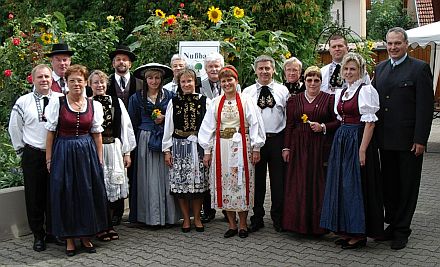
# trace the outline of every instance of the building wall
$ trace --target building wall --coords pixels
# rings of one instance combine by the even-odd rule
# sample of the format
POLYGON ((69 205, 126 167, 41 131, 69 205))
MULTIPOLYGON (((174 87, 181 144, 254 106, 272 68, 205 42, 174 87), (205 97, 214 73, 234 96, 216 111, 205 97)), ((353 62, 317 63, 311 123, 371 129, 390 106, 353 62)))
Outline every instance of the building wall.
POLYGON ((346 28, 349 28, 362 37, 366 37, 366 0, 334 0, 334 3, 332 7, 331 12, 332 20, 337 23, 337 24, 346 28))

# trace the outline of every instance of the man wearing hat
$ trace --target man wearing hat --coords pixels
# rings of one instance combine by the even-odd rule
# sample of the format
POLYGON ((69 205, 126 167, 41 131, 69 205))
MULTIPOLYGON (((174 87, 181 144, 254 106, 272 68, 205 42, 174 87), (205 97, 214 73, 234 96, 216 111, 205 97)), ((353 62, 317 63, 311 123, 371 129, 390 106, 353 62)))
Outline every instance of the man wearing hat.
MULTIPOLYGON (((122 100, 126 108, 128 109, 128 104, 130 96, 134 94, 137 90, 141 90, 143 87, 143 81, 134 77, 130 72, 132 62, 136 60, 135 54, 131 52, 127 46, 122 45, 118 45, 115 51, 109 53, 109 56, 112 61, 112 65, 115 70, 114 74, 110 75, 109 80, 109 86, 106 93, 111 96, 116 96, 122 100)), ((113 225, 119 225, 124 211, 124 199, 120 199, 112 203, 111 209, 114 211, 112 221, 113 225)), ((130 200, 133 197, 132 191, 132 177, 133 167, 128 167, 127 172, 130 186, 129 189, 130 200)), ((133 162, 134 156, 134 151, 131 156, 133 162)), ((130 201, 130 209, 132 203, 132 201, 130 201)))
POLYGON ((53 44, 51 52, 45 55, 50 58, 52 69, 53 69, 52 74, 52 84, 51 91, 58 92, 66 94, 68 90, 66 82, 64 76, 67 69, 71 64, 71 56, 75 53, 72 51, 70 51, 68 45, 63 43, 59 43, 57 44, 53 44))
POLYGON ((108 91, 109 96, 116 96, 120 98, 124 103, 126 108, 128 108, 129 97, 139 90, 143 88, 143 81, 132 76, 130 69, 133 63, 136 59, 135 54, 130 51, 129 47, 122 45, 118 45, 115 50, 109 54, 110 58, 112 61, 112 65, 116 72, 110 76, 110 81, 108 91))

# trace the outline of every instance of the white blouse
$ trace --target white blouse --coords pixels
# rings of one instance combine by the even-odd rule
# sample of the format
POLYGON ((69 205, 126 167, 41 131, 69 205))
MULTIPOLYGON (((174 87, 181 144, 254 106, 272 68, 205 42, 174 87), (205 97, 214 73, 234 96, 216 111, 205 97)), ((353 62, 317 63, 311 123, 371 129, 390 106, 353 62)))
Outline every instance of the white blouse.
MULTIPOLYGON (((374 122, 378 120, 378 118, 375 113, 379 110, 379 96, 375 88, 370 84, 366 84, 362 86, 359 92, 358 100, 359 112, 361 115, 360 121, 365 122, 374 122)), ((348 87, 343 96, 342 95, 342 100, 346 101, 351 99, 355 95, 356 91, 361 84, 365 80, 359 79, 350 86, 346 83, 343 88, 348 87)), ((337 119, 341 121, 342 117, 338 113, 337 108, 341 94, 343 90, 336 90, 335 97, 334 111, 337 116, 337 119)))
MULTIPOLYGON (((118 98, 120 109, 121 107, 121 131, 122 153, 126 154, 130 152, 135 149, 136 145, 137 145, 133 128, 129 115, 126 109, 122 100, 118 98)), ((110 98, 110 101, 112 101, 112 98, 110 98)))
MULTIPOLYGON (((265 144, 266 137, 263 119, 259 108, 250 96, 245 94, 240 94, 241 102, 242 102, 245 119, 245 124, 247 124, 249 128, 249 134, 251 145, 254 151, 259 151, 261 147, 265 144)), ((218 96, 212 100, 212 103, 204 118, 198 134, 198 141, 204 150, 205 154, 210 154, 214 145, 215 133, 217 125, 217 114, 220 100, 222 96, 218 96)), ((238 116, 237 119, 239 121, 238 116)))
MULTIPOLYGON (((59 114, 60 102, 59 98, 51 98, 48 105, 45 110, 45 116, 47 120, 45 124, 45 128, 49 131, 56 131, 57 129, 59 114)), ((92 101, 94 112, 92 124, 90 131, 92 133, 101 133, 105 129, 101 126, 104 120, 103 115, 104 115, 103 110, 101 103, 96 101, 92 101)), ((88 105, 84 105, 81 112, 85 112, 88 105)), ((70 109, 73 110, 73 109, 70 105, 66 98, 66 103, 68 104, 70 109)), ((83 98, 87 101, 89 100, 86 97, 83 98)))
MULTIPOLYGON (((165 117, 164 133, 162 143, 162 151, 164 152, 169 151, 173 144, 172 137, 172 136, 174 132, 173 109, 173 102, 174 101, 170 100, 167 106, 165 117)), ((211 99, 207 98, 206 99, 206 110, 209 110, 211 103, 211 99)), ((199 95, 199 100, 203 95, 201 94, 197 94, 199 95)))

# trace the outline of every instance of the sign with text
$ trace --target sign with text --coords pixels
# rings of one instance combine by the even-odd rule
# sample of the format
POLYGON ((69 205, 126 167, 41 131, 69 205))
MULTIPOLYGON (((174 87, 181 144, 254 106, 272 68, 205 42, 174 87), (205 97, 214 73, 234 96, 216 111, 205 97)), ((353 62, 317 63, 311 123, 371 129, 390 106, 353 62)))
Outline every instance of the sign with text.
POLYGON ((206 73, 204 67, 204 60, 209 53, 214 52, 220 52, 220 41, 180 41, 179 44, 179 52, 180 56, 184 57, 189 65, 195 70, 197 74, 202 80, 206 78, 206 73))

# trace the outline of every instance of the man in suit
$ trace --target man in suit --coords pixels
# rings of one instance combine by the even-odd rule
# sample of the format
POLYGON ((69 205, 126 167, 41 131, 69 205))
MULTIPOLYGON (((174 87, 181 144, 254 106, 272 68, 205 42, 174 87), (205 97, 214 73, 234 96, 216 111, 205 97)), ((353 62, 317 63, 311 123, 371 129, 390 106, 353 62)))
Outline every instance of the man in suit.
POLYGON ((9 132, 13 146, 17 153, 21 158, 21 165, 23 172, 26 208, 27 216, 29 225, 34 237, 33 249, 38 252, 46 250, 46 242, 61 242, 53 236, 49 235, 50 231, 51 223, 49 204, 47 201, 49 192, 48 188, 50 176, 47 167, 50 162, 46 162, 46 136, 47 132, 44 126, 46 120, 44 114, 45 108, 49 102, 50 98, 62 96, 63 94, 51 91, 52 81, 52 70, 46 65, 42 64, 36 66, 32 71, 32 78, 34 87, 33 91, 19 98, 16 102, 12 110, 9 123, 9 132))
POLYGON ((391 248, 397 250, 405 247, 411 232, 410 226, 417 202, 421 176, 423 156, 431 129, 433 110, 433 91, 432 76, 429 65, 424 62, 411 57, 407 55, 408 39, 406 32, 400 26, 389 30, 386 37, 389 59, 377 65, 373 85, 379 93, 381 108, 377 114, 379 118, 375 130, 375 134, 379 144, 384 191, 385 222, 389 224, 385 231, 385 236, 378 240, 392 240, 391 248))
MULTIPOLYGON (((130 71, 132 64, 136 59, 135 54, 126 46, 122 45, 118 45, 115 50, 108 54, 112 61, 112 65, 115 70, 115 73, 111 74, 109 78, 109 85, 106 93, 111 96, 116 96, 122 100, 127 110, 130 96, 134 94, 137 90, 141 90, 143 87, 143 81, 134 77, 130 71)), ((129 191, 129 201, 130 209, 129 222, 137 222, 136 207, 136 188, 132 188, 131 180, 133 167, 127 169, 130 184, 129 191)), ((124 198, 111 203, 110 208, 112 212, 112 221, 113 225, 119 225, 124 212, 124 198)), ((132 160, 135 155, 132 154, 132 160)))
MULTIPOLYGON (((224 59, 222 55, 217 52, 211 52, 205 57, 204 62, 204 67, 207 74, 207 78, 201 81, 200 93, 210 99, 212 99, 221 94, 221 89, 218 74, 220 70, 224 65, 224 59)), ((203 212, 201 218, 203 223, 207 223, 215 218, 216 210, 211 207, 211 194, 206 194, 204 198, 203 205, 203 212)), ((224 214, 226 219, 225 212, 224 214)))
POLYGON ((170 82, 164 85, 163 88, 174 93, 178 92, 177 91, 178 84, 177 83, 177 76, 180 72, 180 71, 184 69, 187 65, 185 58, 180 56, 179 54, 174 54, 171 59, 170 65, 173 72, 173 80, 170 82))
POLYGON ((348 46, 347 42, 344 37, 338 34, 334 34, 329 39, 329 52, 332 58, 332 62, 329 64, 321 68, 322 78, 321 91, 326 92, 330 94, 335 94, 335 90, 341 89, 343 82, 341 70, 341 63, 344 55, 348 53, 348 46))
POLYGON ((46 56, 50 57, 50 60, 53 71, 52 72, 52 84, 51 91, 58 92, 66 94, 68 91, 67 84, 64 76, 67 69, 71 64, 71 56, 75 53, 72 51, 70 51, 68 45, 63 43, 59 43, 57 44, 53 44, 51 52, 46 54, 46 56))
POLYGON ((222 55, 217 52, 212 52, 206 56, 204 60, 204 67, 207 74, 207 78, 203 80, 202 79, 200 93, 206 96, 207 98, 212 99, 221 94, 221 89, 218 74, 221 68, 224 67, 224 59, 222 55))
POLYGON ((264 205, 266 190, 267 167, 269 167, 269 173, 271 193, 271 216, 273 223, 274 229, 278 232, 282 231, 281 224, 283 205, 284 183, 284 163, 282 157, 282 151, 284 139, 284 129, 286 125, 285 111, 289 92, 285 86, 273 80, 273 76, 275 71, 275 62, 273 58, 265 55, 257 57, 254 64, 254 68, 258 79, 256 83, 244 89, 242 94, 247 94, 254 99, 261 111, 262 116, 266 133, 266 142, 260 151, 260 160, 255 167, 255 197, 253 211, 254 215, 250 218, 251 222, 249 229, 250 232, 255 232, 264 227, 263 218, 265 214, 264 205))

